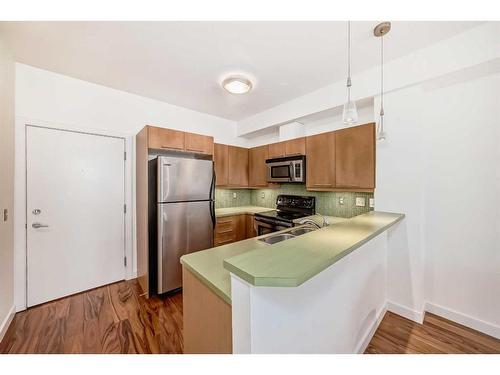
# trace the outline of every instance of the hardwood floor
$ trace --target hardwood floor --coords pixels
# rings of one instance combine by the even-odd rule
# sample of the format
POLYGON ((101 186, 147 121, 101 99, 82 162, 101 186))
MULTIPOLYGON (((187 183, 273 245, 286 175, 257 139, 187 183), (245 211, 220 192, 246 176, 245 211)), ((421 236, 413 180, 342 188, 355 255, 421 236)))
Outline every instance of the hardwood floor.
MULTIPOLYGON (((178 293, 167 297, 153 297, 147 300, 140 295, 140 289, 136 280, 116 283, 34 307, 16 315, 0 345, 0 353, 183 353, 182 293, 178 293)), ((366 353, 500 353, 500 341, 432 314, 427 314, 423 326, 389 312, 387 312, 365 352, 366 353)))
POLYGON ((112 284, 31 308, 16 315, 0 345, 0 353, 183 353, 182 319, 182 294, 178 293, 165 298, 152 297, 148 300, 141 296, 137 281, 131 280, 112 284))
POLYGON ((499 340, 430 313, 426 313, 423 325, 421 325, 392 313, 387 312, 365 352, 372 354, 397 354, 410 353, 414 354, 425 353, 441 354, 448 353, 453 354, 476 353, 500 353, 500 340, 499 340))

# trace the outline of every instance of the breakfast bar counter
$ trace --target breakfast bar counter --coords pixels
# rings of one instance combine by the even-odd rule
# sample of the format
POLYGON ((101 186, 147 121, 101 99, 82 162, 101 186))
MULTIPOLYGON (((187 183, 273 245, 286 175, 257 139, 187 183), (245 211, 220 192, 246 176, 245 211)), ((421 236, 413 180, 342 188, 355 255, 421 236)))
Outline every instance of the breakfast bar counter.
POLYGON ((352 353, 361 350, 369 334, 385 310, 386 302, 386 258, 388 242, 387 231, 391 231, 404 218, 403 214, 372 211, 350 219, 329 218, 330 225, 270 245, 262 240, 291 231, 289 229, 185 255, 181 259, 185 281, 183 296, 185 303, 185 344, 188 352, 195 353, 352 353), (199 343, 200 329, 205 337, 212 337, 199 343), (353 337, 353 341, 340 340, 342 335, 353 337))

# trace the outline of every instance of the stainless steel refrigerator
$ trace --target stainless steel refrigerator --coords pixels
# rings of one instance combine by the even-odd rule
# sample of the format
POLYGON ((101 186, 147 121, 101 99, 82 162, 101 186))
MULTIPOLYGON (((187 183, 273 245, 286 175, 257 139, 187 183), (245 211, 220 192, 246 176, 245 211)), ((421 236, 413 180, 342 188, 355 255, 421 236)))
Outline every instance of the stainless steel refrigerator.
POLYGON ((149 185, 150 207, 149 211, 150 231, 150 267, 152 279, 150 281, 153 287, 156 283, 157 288, 156 292, 160 294, 180 288, 182 284, 182 274, 180 260, 182 255, 206 249, 213 247, 213 232, 215 224, 215 174, 212 160, 205 160, 172 156, 160 156, 149 161, 150 178, 149 185))

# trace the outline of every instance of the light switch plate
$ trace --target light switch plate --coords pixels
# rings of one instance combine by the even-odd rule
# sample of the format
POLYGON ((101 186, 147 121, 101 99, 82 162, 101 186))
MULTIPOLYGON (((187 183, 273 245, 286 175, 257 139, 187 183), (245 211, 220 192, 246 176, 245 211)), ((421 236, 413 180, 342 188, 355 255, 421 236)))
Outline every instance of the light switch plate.
POLYGON ((265 192, 261 192, 260 196, 263 200, 265 197, 265 192))
POLYGON ((356 206, 360 207, 364 207, 366 203, 366 201, 364 197, 356 197, 356 203, 355 201, 356 206))
POLYGON ((369 206, 370 208, 374 208, 374 198, 370 198, 369 201, 369 206))
POLYGON ((233 192, 233 199, 236 199, 237 197, 237 193, 233 192))
POLYGON ((339 205, 344 205, 344 197, 339 197, 339 205))

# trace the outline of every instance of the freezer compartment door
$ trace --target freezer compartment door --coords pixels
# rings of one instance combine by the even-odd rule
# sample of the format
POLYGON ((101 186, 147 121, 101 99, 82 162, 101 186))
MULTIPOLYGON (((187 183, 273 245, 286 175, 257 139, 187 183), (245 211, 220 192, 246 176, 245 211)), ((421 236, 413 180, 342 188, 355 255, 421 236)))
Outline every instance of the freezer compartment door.
POLYGON ((204 160, 162 156, 158 158, 158 167, 157 192, 158 202, 171 202, 201 200, 206 200, 213 199, 214 195, 214 182, 213 161, 209 160, 204 160))
POLYGON ((214 201, 199 201, 197 202, 167 203, 158 205, 158 293, 164 293, 178 288, 182 286, 182 277, 180 259, 182 255, 201 250, 207 249, 213 247, 213 233, 214 225, 213 221, 214 201))

